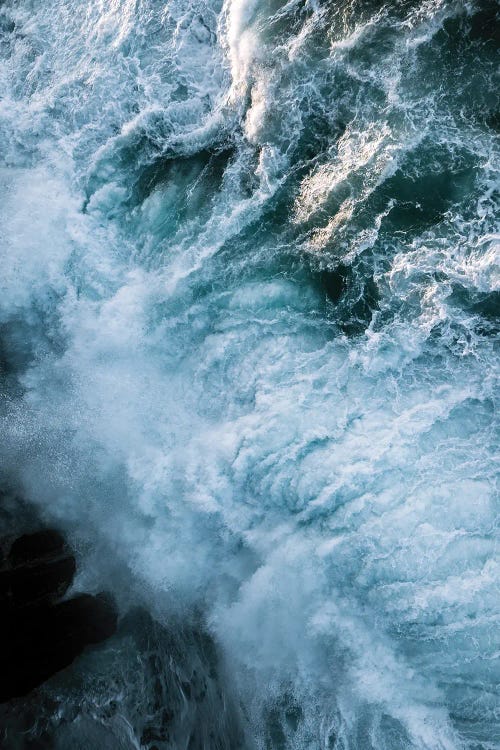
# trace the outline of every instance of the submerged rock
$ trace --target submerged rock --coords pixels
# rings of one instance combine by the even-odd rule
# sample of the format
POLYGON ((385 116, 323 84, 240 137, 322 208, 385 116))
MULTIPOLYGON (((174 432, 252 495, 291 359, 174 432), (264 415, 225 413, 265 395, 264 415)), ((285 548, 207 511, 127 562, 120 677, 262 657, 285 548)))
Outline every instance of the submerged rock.
POLYGON ((175 750, 186 748, 193 750, 245 750, 244 719, 232 688, 227 679, 216 644, 199 624, 173 618, 160 622, 145 607, 132 607, 121 619, 116 633, 98 649, 89 649, 69 667, 29 695, 0 707, 0 747, 10 750, 80 750, 95 747, 107 750, 175 750))
POLYGON ((87 645, 97 643, 107 638, 116 631, 117 612, 111 596, 103 593, 96 595, 80 594, 68 600, 60 601, 72 582, 76 568, 76 560, 58 531, 44 530, 31 534, 25 534, 14 541, 0 571, 0 604, 4 613, 0 625, 0 701, 5 702, 15 697, 23 696, 57 672, 71 664, 87 645))

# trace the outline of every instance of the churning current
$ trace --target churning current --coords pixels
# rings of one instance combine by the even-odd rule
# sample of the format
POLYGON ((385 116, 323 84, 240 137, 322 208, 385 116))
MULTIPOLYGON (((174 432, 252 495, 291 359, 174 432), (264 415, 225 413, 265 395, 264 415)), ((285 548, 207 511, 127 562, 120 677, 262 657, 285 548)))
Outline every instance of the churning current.
POLYGON ((88 576, 119 564, 159 618, 199 616, 222 654, 224 679, 244 726, 245 747, 264 750, 492 750, 500 747, 500 578, 495 414, 500 280, 498 269, 499 79, 498 4, 492 0, 25 0, 4 0, 0 7, 1 477, 56 523, 92 539, 100 554, 88 555, 88 576))

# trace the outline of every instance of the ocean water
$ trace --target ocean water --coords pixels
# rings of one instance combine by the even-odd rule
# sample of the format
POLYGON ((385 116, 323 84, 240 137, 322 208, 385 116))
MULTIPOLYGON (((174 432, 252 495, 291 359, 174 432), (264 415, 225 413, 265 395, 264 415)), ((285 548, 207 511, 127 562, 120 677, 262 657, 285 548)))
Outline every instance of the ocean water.
MULTIPOLYGON (((500 747, 500 563, 498 542, 497 445, 499 271, 499 5, 491 0, 338 0, 4 0, 0 6, 0 212, 1 478, 82 544, 87 560, 81 583, 113 581, 122 603, 140 597, 160 621, 191 621, 195 612, 221 653, 226 693, 240 715, 245 747, 261 750, 492 750, 500 747)), ((205 732, 189 746, 189 731, 157 748, 235 748, 233 740, 205 732)), ((116 740, 116 716, 100 739, 102 747, 154 747, 132 731, 116 740)), ((60 743, 67 750, 94 742, 82 719, 60 743)), ((134 686, 134 710, 140 715, 148 688, 134 686)), ((189 638, 182 657, 189 662, 189 638)))

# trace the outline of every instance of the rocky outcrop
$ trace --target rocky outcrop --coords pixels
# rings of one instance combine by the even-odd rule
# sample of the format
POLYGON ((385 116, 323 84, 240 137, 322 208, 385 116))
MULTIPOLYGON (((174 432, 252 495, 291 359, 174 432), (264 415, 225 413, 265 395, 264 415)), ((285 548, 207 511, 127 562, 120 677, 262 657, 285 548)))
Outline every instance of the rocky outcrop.
POLYGON ((0 563, 0 604, 2 615, 0 622, 0 703, 24 695, 67 666, 90 644, 98 643, 113 634, 116 630, 117 614, 113 601, 109 595, 102 593, 96 596, 81 594, 61 601, 72 582, 76 568, 75 558, 58 531, 44 530, 18 537, 11 545, 8 553, 0 563))

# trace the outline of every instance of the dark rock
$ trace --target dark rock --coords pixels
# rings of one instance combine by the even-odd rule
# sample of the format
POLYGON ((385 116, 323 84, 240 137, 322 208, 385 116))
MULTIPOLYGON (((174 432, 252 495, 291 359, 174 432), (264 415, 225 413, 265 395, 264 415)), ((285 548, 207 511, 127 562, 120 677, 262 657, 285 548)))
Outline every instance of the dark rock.
POLYGON ((76 564, 73 556, 69 556, 56 560, 52 560, 29 566, 22 566, 0 572, 0 601, 2 605, 11 608, 30 606, 48 600, 52 601, 62 597, 72 582, 76 569, 76 564))
POLYGON ((64 539, 60 533, 54 530, 45 529, 31 534, 25 534, 16 539, 13 543, 9 553, 8 558, 12 565, 17 565, 34 562, 49 557, 54 557, 63 554, 66 547, 64 539))
POLYGON ((63 596, 72 582, 76 568, 75 558, 67 547, 62 536, 57 531, 44 530, 31 534, 26 534, 14 540, 0 575, 0 603, 3 608, 18 608, 55 600, 63 596))
POLYGON ((94 596, 84 594, 52 606, 40 606, 31 611, 27 617, 10 619, 10 632, 4 634, 8 647, 0 656, 0 701, 5 701, 25 694, 71 663, 83 650, 89 644, 94 644, 106 639, 115 632, 117 617, 115 608, 110 598, 104 595, 94 596))
POLYGON ((58 531, 47 530, 19 537, 12 545, 3 569, 0 573, 0 603, 4 609, 0 625, 0 703, 24 695, 72 662, 88 644, 94 644, 106 639, 115 632, 117 620, 116 608, 110 596, 104 593, 93 596, 84 593, 65 601, 57 601, 65 594, 73 579, 76 566, 75 560, 58 531))

